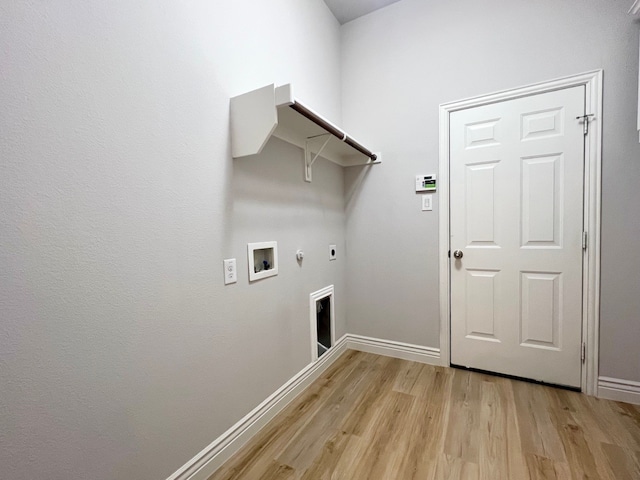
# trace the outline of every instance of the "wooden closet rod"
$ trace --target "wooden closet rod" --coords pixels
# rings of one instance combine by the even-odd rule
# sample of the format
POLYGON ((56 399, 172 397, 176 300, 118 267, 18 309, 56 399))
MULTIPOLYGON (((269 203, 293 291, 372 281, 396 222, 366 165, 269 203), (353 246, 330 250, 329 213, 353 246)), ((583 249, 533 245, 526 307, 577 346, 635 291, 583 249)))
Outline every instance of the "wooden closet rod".
POLYGON ((290 107, 314 123, 318 125, 337 138, 371 159, 373 161, 377 160, 377 155, 372 152, 353 139, 336 127, 319 116, 314 112, 295 100, 294 103, 290 104, 290 107))

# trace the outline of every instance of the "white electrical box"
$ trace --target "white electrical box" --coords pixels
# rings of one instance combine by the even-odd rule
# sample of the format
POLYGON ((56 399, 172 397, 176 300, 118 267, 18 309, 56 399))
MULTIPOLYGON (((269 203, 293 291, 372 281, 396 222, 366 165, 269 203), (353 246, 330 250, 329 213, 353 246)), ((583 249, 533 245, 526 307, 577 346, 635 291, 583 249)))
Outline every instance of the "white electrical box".
POLYGON ((273 276, 278 274, 278 254, 276 241, 270 241, 270 242, 248 243, 248 258, 249 280, 254 281, 273 276))
POLYGON ((416 192, 432 191, 436 191, 436 174, 430 175, 416 175, 416 192))

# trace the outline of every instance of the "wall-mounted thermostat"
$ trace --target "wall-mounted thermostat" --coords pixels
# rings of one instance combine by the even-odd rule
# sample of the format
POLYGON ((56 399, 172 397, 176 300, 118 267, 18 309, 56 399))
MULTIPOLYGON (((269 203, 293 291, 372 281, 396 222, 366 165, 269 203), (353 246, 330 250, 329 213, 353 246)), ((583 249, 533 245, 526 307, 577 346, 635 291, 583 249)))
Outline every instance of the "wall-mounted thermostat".
POLYGON ((436 191, 436 175, 435 174, 431 175, 416 175, 416 192, 431 191, 436 191))

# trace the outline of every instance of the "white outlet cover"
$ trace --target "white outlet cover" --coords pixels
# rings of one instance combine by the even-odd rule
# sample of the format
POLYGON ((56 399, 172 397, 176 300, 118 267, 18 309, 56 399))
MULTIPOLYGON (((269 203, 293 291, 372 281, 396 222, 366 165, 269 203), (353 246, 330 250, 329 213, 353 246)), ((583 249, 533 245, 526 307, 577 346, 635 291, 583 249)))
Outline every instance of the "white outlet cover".
POLYGON ((225 285, 237 282, 237 268, 236 259, 234 258, 232 259, 227 259, 223 260, 224 270, 224 281, 225 285))
POLYGON ((334 244, 330 245, 329 246, 329 260, 336 260, 337 258, 337 252, 336 245, 334 244))

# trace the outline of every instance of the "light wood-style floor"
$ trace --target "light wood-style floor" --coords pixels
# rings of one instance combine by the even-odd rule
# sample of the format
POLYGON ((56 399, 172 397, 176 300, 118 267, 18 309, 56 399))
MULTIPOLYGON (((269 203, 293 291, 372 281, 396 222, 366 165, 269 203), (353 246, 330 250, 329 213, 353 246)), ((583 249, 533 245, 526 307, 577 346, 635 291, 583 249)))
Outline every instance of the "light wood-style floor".
POLYGON ((460 370, 431 366, 349 350, 329 370, 261 431, 254 439, 212 476, 210 480, 246 479, 251 480, 329 480, 480 479, 485 480, 591 479, 640 480, 640 407, 598 399, 573 392, 460 370))

